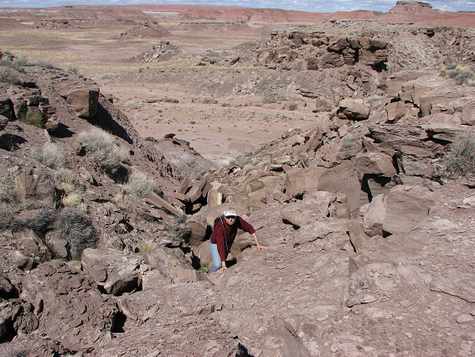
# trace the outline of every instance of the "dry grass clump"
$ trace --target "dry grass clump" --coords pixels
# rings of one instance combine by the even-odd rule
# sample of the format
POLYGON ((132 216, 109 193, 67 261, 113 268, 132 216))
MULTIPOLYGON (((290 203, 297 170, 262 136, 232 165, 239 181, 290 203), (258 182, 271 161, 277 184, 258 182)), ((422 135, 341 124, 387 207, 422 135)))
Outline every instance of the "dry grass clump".
POLYGON ((119 166, 122 162, 126 162, 128 159, 128 151, 115 142, 114 138, 109 134, 102 130, 96 128, 89 131, 80 133, 78 139, 81 147, 81 151, 90 156, 104 168, 107 169, 113 168, 119 166))
POLYGON ((36 151, 33 152, 33 158, 52 169, 58 169, 63 167, 65 161, 64 154, 61 147, 53 143, 46 143, 36 151))
POLYGON ((0 61, 0 66, 10 68, 22 73, 25 72, 25 67, 31 65, 27 60, 25 57, 17 57, 7 52, 4 55, 0 61))
POLYGON ((65 207, 78 207, 80 206, 82 202, 82 198, 80 194, 76 192, 72 192, 65 196, 62 201, 65 207))
POLYGON ((469 65, 453 64, 448 64, 442 71, 442 75, 454 79, 457 84, 460 85, 466 84, 471 86, 475 86, 475 72, 473 68, 469 65))
POLYGON ((20 81, 19 75, 17 71, 8 67, 0 67, 0 81, 1 83, 14 84, 18 84, 20 81))
POLYGON ((125 187, 126 191, 131 195, 140 198, 142 198, 155 191, 156 190, 154 181, 146 175, 138 170, 134 170, 130 177, 126 186, 125 187))
POLYGON ((457 177, 475 175, 475 136, 465 136, 460 138, 452 143, 451 148, 445 159, 445 172, 448 177, 457 177))

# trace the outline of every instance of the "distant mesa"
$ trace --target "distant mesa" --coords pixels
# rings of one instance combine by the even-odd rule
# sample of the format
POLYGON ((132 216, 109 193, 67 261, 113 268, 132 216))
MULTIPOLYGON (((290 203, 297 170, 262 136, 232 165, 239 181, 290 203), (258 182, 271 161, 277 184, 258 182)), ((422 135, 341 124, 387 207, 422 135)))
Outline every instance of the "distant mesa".
POLYGON ((434 11, 431 4, 425 2, 408 0, 401 0, 396 2, 395 6, 388 12, 391 13, 408 13, 417 14, 423 12, 430 12, 434 11))

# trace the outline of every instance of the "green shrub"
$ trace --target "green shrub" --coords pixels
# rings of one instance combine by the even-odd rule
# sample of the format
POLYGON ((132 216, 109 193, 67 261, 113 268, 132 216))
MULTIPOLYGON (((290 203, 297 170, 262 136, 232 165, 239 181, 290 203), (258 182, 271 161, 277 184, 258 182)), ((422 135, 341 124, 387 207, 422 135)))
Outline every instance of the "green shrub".
POLYGON ((112 170, 128 160, 128 153, 126 149, 117 144, 111 135, 102 130, 96 128, 87 132, 83 132, 78 135, 78 139, 81 147, 81 151, 90 156, 106 170, 112 170))
POLYGON ((457 177, 471 175, 475 174, 475 137, 471 136, 467 136, 465 137, 461 137, 456 141, 452 143, 449 153, 445 156, 445 172, 448 177, 457 177))
POLYGON ((135 197, 142 198, 155 191, 155 184, 153 180, 148 177, 143 173, 139 171, 134 170, 134 171, 130 177, 128 182, 125 188, 128 193, 135 197))
POLYGON ((57 169, 61 168, 64 164, 64 155, 61 148, 57 145, 53 143, 46 143, 40 148, 36 150, 38 151, 33 152, 33 158, 39 161, 43 164, 53 169, 57 169))

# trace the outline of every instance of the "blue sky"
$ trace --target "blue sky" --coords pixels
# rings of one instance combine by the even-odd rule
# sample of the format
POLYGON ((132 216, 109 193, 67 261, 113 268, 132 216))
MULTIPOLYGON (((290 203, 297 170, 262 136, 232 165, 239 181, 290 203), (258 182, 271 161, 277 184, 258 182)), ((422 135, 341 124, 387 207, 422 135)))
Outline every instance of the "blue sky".
MULTIPOLYGON (((386 11, 395 5, 396 0, 334 0, 330 1, 326 0, 0 0, 0 7, 37 7, 54 6, 72 4, 101 4, 105 5, 120 4, 136 4, 145 3, 168 4, 203 4, 226 5, 232 5, 248 7, 269 8, 276 8, 311 11, 328 12, 342 10, 351 10, 362 9, 369 10, 386 11)), ((434 8, 452 11, 475 11, 475 0, 427 0, 426 2, 431 3, 434 8)))

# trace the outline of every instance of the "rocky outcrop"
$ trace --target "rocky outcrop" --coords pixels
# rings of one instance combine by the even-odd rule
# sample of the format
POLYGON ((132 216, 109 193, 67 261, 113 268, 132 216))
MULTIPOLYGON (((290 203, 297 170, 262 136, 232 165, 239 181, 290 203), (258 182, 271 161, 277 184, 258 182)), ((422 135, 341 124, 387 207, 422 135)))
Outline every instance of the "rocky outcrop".
POLYGON ((294 31, 292 32, 273 32, 270 39, 259 51, 257 55, 257 61, 269 68, 278 69, 299 69, 318 70, 328 68, 337 68, 346 65, 351 65, 362 64, 379 71, 386 69, 386 65, 388 58, 388 42, 374 38, 362 36, 358 37, 344 37, 330 36, 320 32, 304 32, 294 31))

